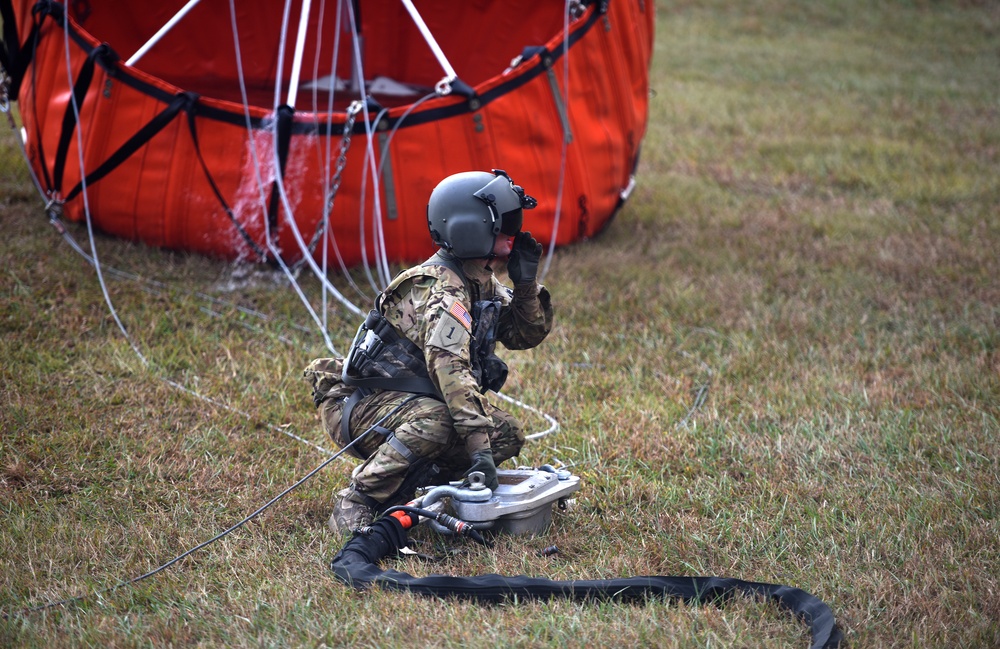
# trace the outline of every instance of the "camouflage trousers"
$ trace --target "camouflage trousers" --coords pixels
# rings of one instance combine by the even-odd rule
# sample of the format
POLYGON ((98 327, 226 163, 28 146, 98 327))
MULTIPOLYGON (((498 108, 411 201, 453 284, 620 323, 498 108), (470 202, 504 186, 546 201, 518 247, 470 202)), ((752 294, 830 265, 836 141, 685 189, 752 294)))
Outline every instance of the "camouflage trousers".
MULTIPOLYGON (((353 446, 365 460, 352 473, 352 483, 356 491, 385 506, 407 501, 416 487, 460 479, 472 464, 463 441, 459 439, 446 405, 433 397, 418 397, 407 402, 413 395, 405 392, 377 391, 360 400, 351 412, 350 427, 351 441, 361 437, 353 446), (428 483, 411 485, 414 472, 425 473, 428 483), (391 438, 369 430, 376 425, 391 432, 391 438), (427 470, 432 463, 439 471, 436 476, 427 470)), ((518 455, 525 441, 522 425, 514 416, 491 405, 488 413, 496 425, 490 435, 491 449, 496 465, 518 455)), ((354 389, 338 381, 330 378, 317 398, 322 400, 318 405, 324 428, 338 444, 342 444, 342 415, 344 404, 354 389)), ((306 370, 326 370, 329 377, 339 370, 340 365, 317 367, 315 362, 306 370)))

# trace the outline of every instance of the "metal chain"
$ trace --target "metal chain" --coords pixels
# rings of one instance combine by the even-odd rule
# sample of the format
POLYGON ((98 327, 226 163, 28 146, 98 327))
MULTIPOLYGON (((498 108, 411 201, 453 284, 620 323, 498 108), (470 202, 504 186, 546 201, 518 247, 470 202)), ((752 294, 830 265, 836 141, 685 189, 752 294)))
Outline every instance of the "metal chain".
POLYGON ((357 114, 361 111, 363 107, 362 102, 355 100, 349 107, 347 113, 347 118, 344 124, 340 150, 327 198, 327 203, 328 213, 332 212, 334 201, 342 181, 342 174, 346 164, 347 154, 351 144, 352 134, 357 114))
MULTIPOLYGON (((328 217, 332 212, 336 195, 341 184, 343 171, 346 166, 347 154, 351 144, 352 134, 357 114, 364 108, 361 101, 356 100, 349 105, 347 112, 347 117, 344 124, 339 152, 334 173, 331 179, 330 188, 326 197, 326 208, 318 223, 315 231, 308 246, 308 254, 313 254, 321 237, 328 227, 328 217)), ((305 257, 292 265, 291 271, 297 273, 305 261, 305 257)))

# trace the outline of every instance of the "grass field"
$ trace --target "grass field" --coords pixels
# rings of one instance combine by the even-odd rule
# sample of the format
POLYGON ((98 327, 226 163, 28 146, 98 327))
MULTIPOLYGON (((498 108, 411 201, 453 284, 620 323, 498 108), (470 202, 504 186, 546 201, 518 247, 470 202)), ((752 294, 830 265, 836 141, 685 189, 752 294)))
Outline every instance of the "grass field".
MULTIPOLYGON (((513 372, 506 392, 557 417, 562 431, 525 448, 524 464, 565 461, 585 480, 577 505, 543 538, 506 540, 490 551, 471 545, 440 563, 403 562, 395 567, 415 574, 493 572, 567 578, 702 574, 790 584, 814 593, 832 607, 852 647, 1000 647, 1000 5, 993 1, 659 1, 650 122, 636 192, 602 237, 557 251, 546 281, 556 300, 558 327, 540 349, 506 355, 513 372), (561 552, 544 558, 538 550, 554 543, 561 552)), ((250 524, 152 579, 69 606, 26 614, 23 609, 94 591, 150 570, 243 518, 321 462, 326 456, 286 432, 325 446, 300 369, 325 349, 288 284, 267 272, 97 237, 102 262, 135 277, 107 277, 110 300, 150 366, 145 366, 116 327, 93 270, 49 228, 9 128, 0 127, 0 604, 0 646, 517 646, 802 647, 808 643, 804 627, 772 605, 746 600, 715 606, 547 602, 490 606, 346 589, 326 568, 341 543, 325 529, 333 491, 344 483, 352 463, 339 461, 250 524), (175 381, 227 407, 195 398, 166 382, 175 381)), ((358 323, 333 312, 330 336, 344 346, 358 323)), ((528 412, 527 428, 540 431, 547 422, 528 412)))

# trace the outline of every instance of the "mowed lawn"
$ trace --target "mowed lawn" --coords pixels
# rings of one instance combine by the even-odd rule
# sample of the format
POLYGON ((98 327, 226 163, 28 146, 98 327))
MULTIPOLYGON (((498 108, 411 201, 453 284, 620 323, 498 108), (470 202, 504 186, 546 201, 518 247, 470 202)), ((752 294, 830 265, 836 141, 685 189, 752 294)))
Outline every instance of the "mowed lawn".
MULTIPOLYGON (((658 1, 650 119, 635 192, 601 236, 558 250, 544 280, 554 296, 558 327, 536 351, 506 353, 512 372, 505 392, 560 421, 560 431, 526 446, 521 464, 565 463, 584 480, 575 510, 559 514, 543 538, 505 538, 492 549, 419 535, 435 562, 394 560, 391 567, 415 574, 524 574, 562 579, 657 575, 717 575, 797 586, 828 602, 855 647, 1000 647, 1000 11, 996 1, 658 1)), ((151 570, 238 522, 324 461, 332 445, 319 428, 301 368, 328 350, 304 306, 281 274, 95 236, 108 298, 95 271, 49 227, 10 128, 0 136, 0 646, 231 646, 804 647, 806 627, 770 603, 736 599, 715 607, 668 602, 512 602, 493 606, 380 592, 356 593, 334 579, 327 564, 343 542, 325 528, 334 492, 345 483, 354 463, 339 460, 246 526, 137 586, 104 589, 151 570), (71 605, 28 610, 78 595, 89 596, 71 605)), ((328 312, 331 341, 344 350, 359 322, 334 303, 328 312)), ((510 406, 532 433, 549 425, 538 413, 510 406)), ((303 291, 320 308, 319 282, 302 275, 303 291)), ((89 251, 87 228, 73 224, 68 231, 89 251)), ((336 285, 367 308, 341 276, 336 285)))

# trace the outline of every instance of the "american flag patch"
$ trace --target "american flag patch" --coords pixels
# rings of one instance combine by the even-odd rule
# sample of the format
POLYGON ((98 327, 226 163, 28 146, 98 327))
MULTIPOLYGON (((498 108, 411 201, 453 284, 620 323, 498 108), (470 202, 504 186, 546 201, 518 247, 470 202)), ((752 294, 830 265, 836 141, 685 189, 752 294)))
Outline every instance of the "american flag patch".
POLYGON ((457 319, 466 329, 471 331, 472 317, 461 303, 456 301, 452 305, 448 310, 448 313, 457 319))

